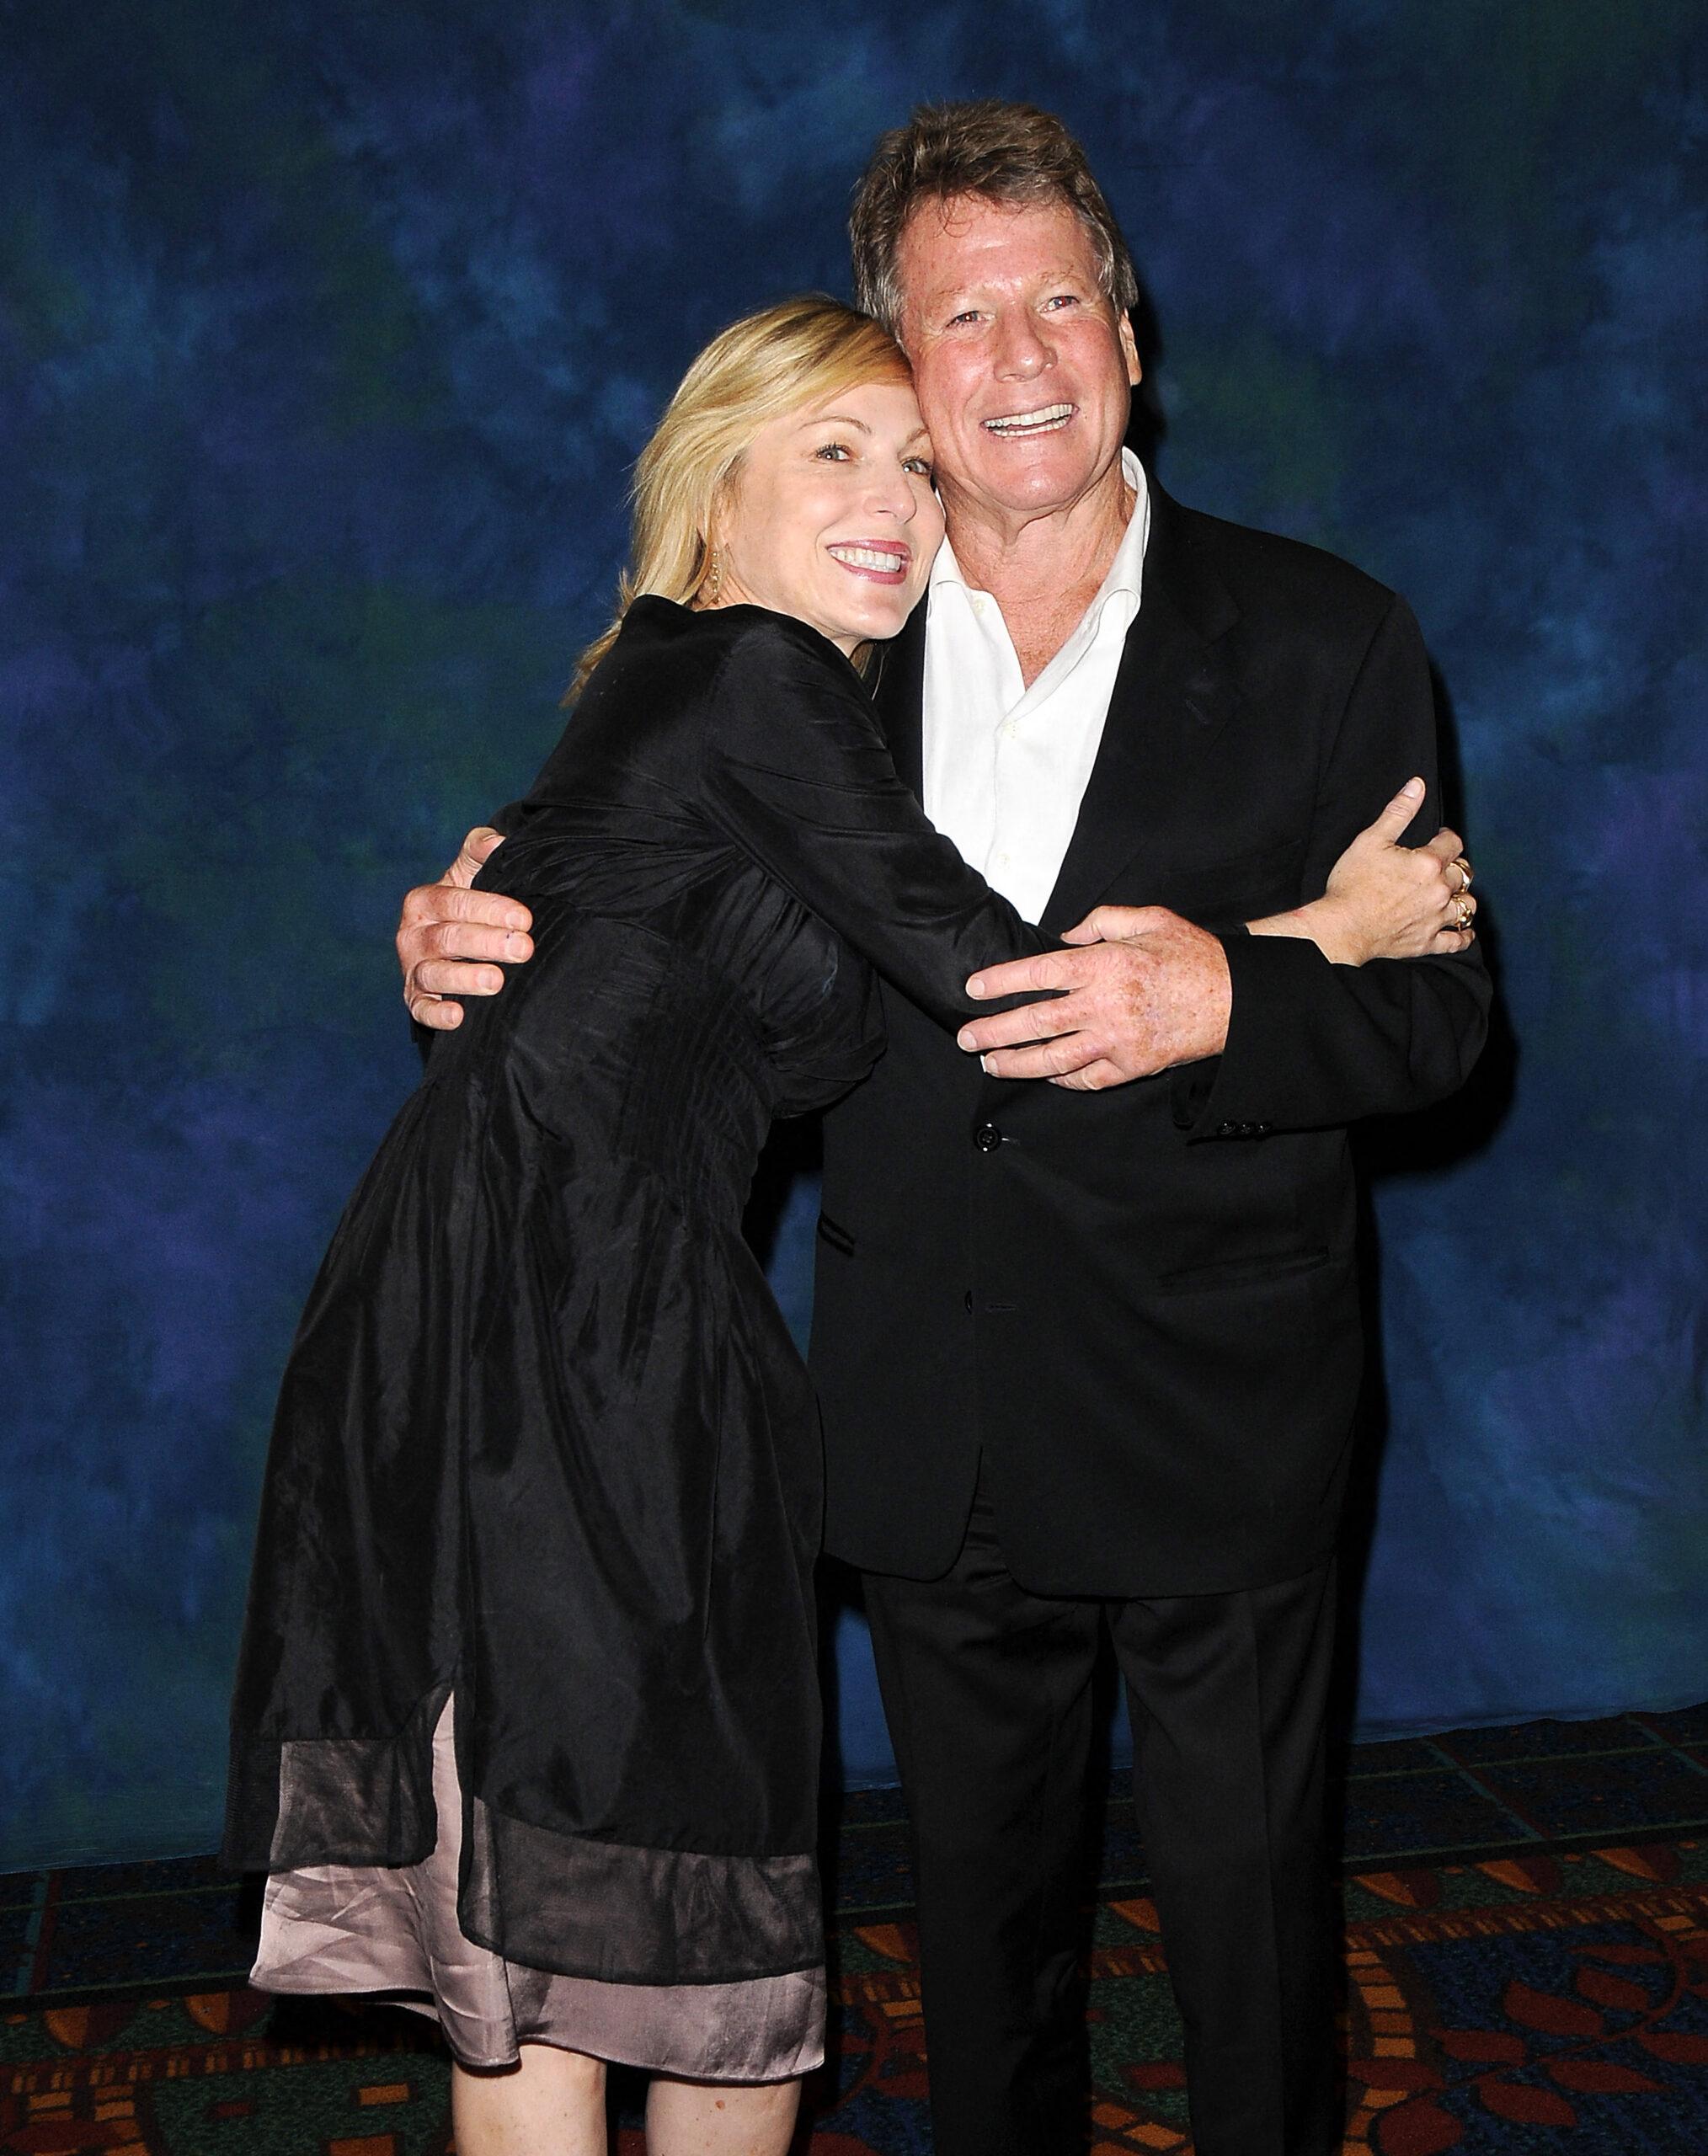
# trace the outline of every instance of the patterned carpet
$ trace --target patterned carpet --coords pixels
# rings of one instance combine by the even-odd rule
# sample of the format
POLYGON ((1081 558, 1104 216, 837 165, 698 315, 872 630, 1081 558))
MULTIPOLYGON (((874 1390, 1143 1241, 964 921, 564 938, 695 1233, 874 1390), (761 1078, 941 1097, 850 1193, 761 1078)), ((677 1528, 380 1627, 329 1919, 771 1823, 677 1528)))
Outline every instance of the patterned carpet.
MULTIPOLYGON (((1363 2156, 1708 2156, 1708 1709, 1586 1724, 1545 1723, 1355 1748, 1347 1789, 1348 2150, 1363 2156)), ((0 1965, 12 1977, 0 2027, 0 2156, 450 2156, 445 2058, 427 2025, 399 2013, 318 2002, 271 2003, 242 1985, 254 1900, 203 1860, 0 1877, 0 1965)), ((830 1852, 837 1923, 832 2064, 810 2085, 801 2156, 929 2156, 904 1829, 893 1792, 848 1799, 830 1852)), ((1101 1885, 1091 1917, 1088 2022, 1093 2087, 1087 2145, 1093 2156, 1188 2152, 1178 2034, 1128 1798, 1114 1788, 1097 1826, 1101 1885)), ((618 2156, 641 2156, 634 2084, 616 2093, 618 2156)))

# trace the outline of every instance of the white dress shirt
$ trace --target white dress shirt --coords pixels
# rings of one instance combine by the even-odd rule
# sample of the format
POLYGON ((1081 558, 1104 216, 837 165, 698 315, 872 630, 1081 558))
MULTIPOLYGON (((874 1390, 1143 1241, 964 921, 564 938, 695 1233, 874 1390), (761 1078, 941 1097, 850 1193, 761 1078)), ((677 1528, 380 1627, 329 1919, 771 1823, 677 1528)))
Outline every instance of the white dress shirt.
POLYGON ((928 584, 923 695, 923 806, 931 821, 1027 921, 1037 921, 1057 880, 1099 745, 1126 636, 1139 608, 1150 510, 1144 470, 1130 451, 1122 451, 1123 471, 1136 497, 1130 520, 1105 580, 1065 645, 1027 688, 1006 623, 995 599, 969 586, 946 539, 936 558, 928 584))

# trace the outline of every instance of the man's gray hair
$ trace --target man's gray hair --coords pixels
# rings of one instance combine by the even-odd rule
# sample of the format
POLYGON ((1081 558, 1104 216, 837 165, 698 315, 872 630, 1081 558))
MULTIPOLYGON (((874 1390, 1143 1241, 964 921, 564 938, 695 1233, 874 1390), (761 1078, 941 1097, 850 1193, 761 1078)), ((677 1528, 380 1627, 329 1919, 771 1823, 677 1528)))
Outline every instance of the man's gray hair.
POLYGON ((1058 118, 1027 104, 989 99, 919 107, 907 125, 880 136, 855 195, 850 226, 857 304, 899 336, 901 307, 896 258, 910 216, 922 205, 969 195, 1016 206, 1059 203, 1071 209, 1093 239, 1102 290, 1119 314, 1129 312, 1138 302, 1138 288, 1129 248, 1077 141, 1058 118))

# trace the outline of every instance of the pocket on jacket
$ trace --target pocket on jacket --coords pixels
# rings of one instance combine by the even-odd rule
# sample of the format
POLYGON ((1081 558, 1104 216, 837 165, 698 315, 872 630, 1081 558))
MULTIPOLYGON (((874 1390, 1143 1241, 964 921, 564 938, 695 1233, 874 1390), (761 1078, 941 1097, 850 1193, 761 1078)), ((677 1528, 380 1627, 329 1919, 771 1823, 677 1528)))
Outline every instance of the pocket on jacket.
POLYGON ((1155 1285, 1159 1294, 1175 1294, 1268 1283, 1326 1267, 1331 1254, 1327 1249, 1320 1247, 1236 1257, 1173 1270, 1156 1276, 1155 1285))
POLYGON ((1169 904, 1193 916, 1193 910, 1216 912, 1227 906, 1243 918, 1246 904, 1296 903, 1296 892, 1308 846, 1303 840, 1292 840, 1214 862, 1184 864, 1166 876, 1158 903, 1169 904))
POLYGON ((818 1219, 817 1231, 818 1238, 841 1254, 852 1257, 856 1247, 853 1237, 838 1224, 822 1213, 818 1219))

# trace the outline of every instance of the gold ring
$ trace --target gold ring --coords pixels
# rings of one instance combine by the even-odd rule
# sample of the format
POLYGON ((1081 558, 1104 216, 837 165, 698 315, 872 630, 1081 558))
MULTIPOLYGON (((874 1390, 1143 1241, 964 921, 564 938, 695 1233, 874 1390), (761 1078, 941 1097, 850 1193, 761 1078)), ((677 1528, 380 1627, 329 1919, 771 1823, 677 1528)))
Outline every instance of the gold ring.
POLYGON ((1468 859, 1460 854, 1450 865, 1457 868, 1462 878, 1460 889, 1462 893, 1470 889, 1473 880, 1473 872, 1468 859))
POLYGON ((1471 920, 1475 911, 1475 903, 1462 891, 1458 896, 1455 904, 1456 927, 1460 932, 1465 932, 1470 927, 1471 920))

